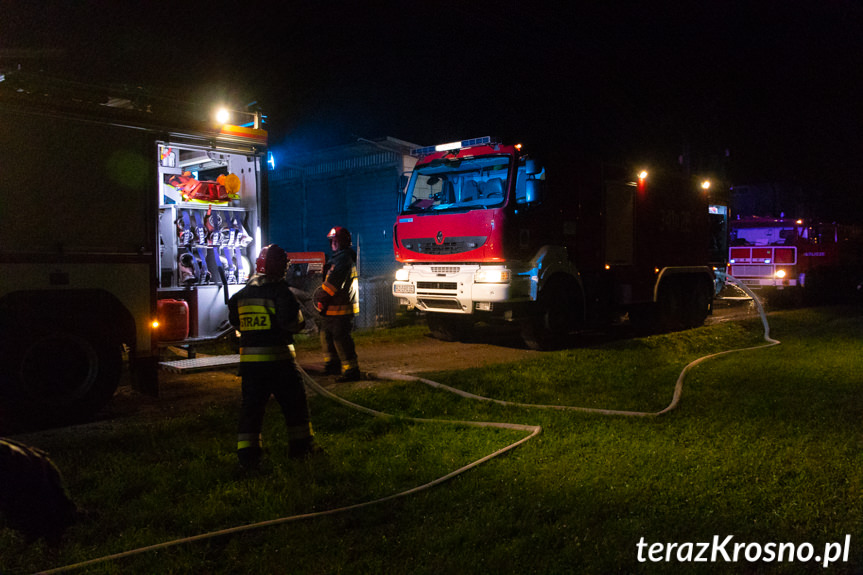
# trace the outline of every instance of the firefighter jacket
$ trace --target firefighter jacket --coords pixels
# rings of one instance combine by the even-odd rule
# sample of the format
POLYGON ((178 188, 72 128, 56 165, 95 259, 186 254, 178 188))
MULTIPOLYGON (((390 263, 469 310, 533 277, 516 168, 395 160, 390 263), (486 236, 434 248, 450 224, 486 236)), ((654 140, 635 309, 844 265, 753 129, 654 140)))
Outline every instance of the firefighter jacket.
POLYGON ((329 269, 322 285, 315 295, 316 308, 325 316, 338 316, 355 315, 359 313, 358 278, 355 263, 356 255, 349 247, 335 251, 331 259, 329 269))
POLYGON ((300 307, 288 284, 281 280, 270 279, 260 273, 251 277, 245 287, 231 297, 228 304, 230 322, 240 333, 240 347, 241 363, 278 361, 293 359, 293 334, 303 330, 304 321, 300 307))

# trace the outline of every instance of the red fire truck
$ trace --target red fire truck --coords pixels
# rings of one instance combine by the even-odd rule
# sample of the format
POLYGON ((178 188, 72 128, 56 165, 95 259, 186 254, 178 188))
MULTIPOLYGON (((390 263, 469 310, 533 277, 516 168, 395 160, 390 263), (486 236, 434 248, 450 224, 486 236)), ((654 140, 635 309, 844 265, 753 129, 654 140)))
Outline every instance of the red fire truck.
POLYGON ((708 197, 690 178, 659 170, 649 172, 577 160, 573 154, 558 162, 550 156, 543 166, 517 146, 506 145, 487 137, 414 150, 418 160, 409 180, 394 228, 394 257, 405 265, 397 271, 392 290, 402 305, 424 311, 434 336, 449 340, 461 338, 474 322, 499 320, 519 323, 527 345, 539 349, 557 346, 564 336, 584 326, 612 321, 628 314, 632 322, 668 330, 700 326, 711 310, 714 278, 709 256, 708 197))
POLYGON ((821 223, 800 219, 759 217, 752 216, 738 218, 730 222, 729 255, 729 273, 753 289, 789 290, 799 297, 805 292, 832 290, 837 291, 848 287, 843 285, 842 277, 855 265, 855 246, 859 251, 859 239, 853 228, 833 223, 821 223))

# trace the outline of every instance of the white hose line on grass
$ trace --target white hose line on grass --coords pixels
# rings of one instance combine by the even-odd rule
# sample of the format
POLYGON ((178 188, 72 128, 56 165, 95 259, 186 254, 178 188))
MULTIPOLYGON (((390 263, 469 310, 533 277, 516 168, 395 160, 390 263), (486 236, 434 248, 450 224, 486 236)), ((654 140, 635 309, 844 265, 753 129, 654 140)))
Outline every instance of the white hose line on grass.
POLYGON ((454 471, 425 484, 381 498, 344 507, 263 521, 165 542, 102 557, 62 567, 38 572, 42 574, 62 573, 101 563, 130 557, 136 555, 180 545, 296 521, 321 517, 360 509, 394 500, 428 490, 512 450, 540 434, 543 429, 539 426, 507 423, 427 419, 395 416, 356 404, 336 395, 322 387, 300 367, 306 385, 319 394, 350 408, 376 417, 423 423, 433 423, 488 428, 494 428, 530 432, 525 437, 454 471))
MULTIPOLYGON (((407 421, 503 429, 530 432, 527 436, 497 451, 430 482, 404 491, 374 500, 328 510, 268 520, 165 542, 49 570, 38 572, 46 575, 70 571, 104 562, 126 558, 135 555, 180 545, 301 520, 316 518, 360 509, 415 494, 441 484, 519 446, 540 434, 543 429, 539 426, 506 423, 427 419, 395 416, 351 402, 322 387, 301 368, 302 375, 307 385, 317 393, 345 406, 372 416, 407 421)), ((761 317, 766 344, 715 353, 696 359, 684 367, 677 379, 671 403, 659 412, 643 412, 569 406, 544 405, 505 401, 472 394, 428 379, 394 372, 381 372, 371 375, 375 378, 400 381, 418 381, 435 388, 448 391, 466 398, 492 403, 504 406, 584 412, 611 415, 642 417, 658 416, 673 410, 678 406, 685 378, 689 370, 704 361, 728 354, 771 347, 781 343, 769 336, 769 325, 761 302, 753 292, 735 278, 727 275, 727 280, 743 290, 755 303, 761 317)))
POLYGON ((445 390, 465 398, 497 404, 502 406, 565 411, 572 411, 605 415, 639 417, 654 417, 670 412, 678 406, 682 393, 684 380, 689 371, 702 362, 725 355, 775 346, 781 343, 770 337, 770 331, 765 311, 759 299, 748 287, 732 276, 726 276, 728 282, 732 283, 744 291, 755 304, 761 317, 764 333, 763 338, 767 343, 761 345, 719 352, 698 358, 685 366, 678 376, 670 404, 662 410, 655 412, 632 411, 572 406, 533 404, 501 400, 478 395, 448 386, 444 384, 420 377, 385 371, 374 374, 376 378, 401 381, 417 381, 437 389, 445 390))

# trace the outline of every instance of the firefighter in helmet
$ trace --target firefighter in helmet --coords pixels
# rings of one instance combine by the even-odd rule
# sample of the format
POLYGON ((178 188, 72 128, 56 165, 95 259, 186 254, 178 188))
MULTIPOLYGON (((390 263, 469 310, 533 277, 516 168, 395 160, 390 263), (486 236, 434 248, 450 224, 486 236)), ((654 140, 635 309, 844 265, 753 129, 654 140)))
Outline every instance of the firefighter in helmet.
POLYGON ((341 374, 338 381, 355 381, 361 378, 354 342, 351 334, 354 316, 359 313, 358 279, 356 267, 356 254, 351 247, 352 243, 351 234, 346 228, 337 226, 331 229, 327 237, 333 252, 323 284, 316 291, 314 297, 316 307, 322 316, 321 342, 325 358, 325 369, 328 374, 341 374))
POLYGON ((289 441, 289 457, 302 458, 321 451, 314 440, 307 400, 301 374, 295 360, 293 334, 302 330, 304 321, 299 304, 284 279, 289 261, 286 251, 274 243, 262 249, 256 261, 256 274, 251 277, 245 287, 231 297, 228 304, 230 322, 240 333, 240 373, 242 377, 242 402, 238 438, 238 457, 241 466, 250 470, 259 466, 262 454, 261 434, 266 406, 270 396, 274 396, 279 404, 287 425, 289 441))

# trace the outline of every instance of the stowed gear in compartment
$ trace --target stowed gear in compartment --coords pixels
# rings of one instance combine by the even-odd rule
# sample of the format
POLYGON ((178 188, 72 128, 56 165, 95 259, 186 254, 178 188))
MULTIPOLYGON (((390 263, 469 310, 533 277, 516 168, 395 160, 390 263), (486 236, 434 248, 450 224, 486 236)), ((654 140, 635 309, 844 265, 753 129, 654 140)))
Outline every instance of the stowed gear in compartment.
POLYGON ((244 252, 253 240, 235 213, 223 215, 210 207, 205 216, 196 210, 179 210, 176 221, 178 253, 178 284, 185 285, 218 283, 237 284, 246 282, 251 272, 248 258, 244 252))

